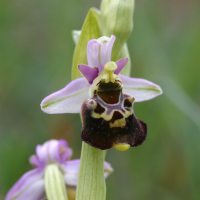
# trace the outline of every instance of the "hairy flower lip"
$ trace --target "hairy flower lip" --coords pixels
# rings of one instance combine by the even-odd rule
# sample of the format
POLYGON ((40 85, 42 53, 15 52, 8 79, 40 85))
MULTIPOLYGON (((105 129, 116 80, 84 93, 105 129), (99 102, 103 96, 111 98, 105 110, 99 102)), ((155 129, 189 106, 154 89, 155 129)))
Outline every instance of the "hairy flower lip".
POLYGON ((102 99, 101 96, 96 95, 92 98, 86 99, 83 104, 81 113, 82 119, 83 124, 82 129, 81 139, 85 142, 94 147, 99 149, 104 150, 111 148, 116 145, 121 143, 128 144, 132 147, 141 145, 146 138, 147 132, 147 125, 143 122, 135 117, 133 110, 133 106, 134 98, 128 95, 124 95, 121 91, 120 94, 119 99, 117 103, 111 104, 102 99), (95 102, 95 105, 100 105, 102 112, 99 113, 100 109, 96 110, 96 106, 94 107, 87 103, 91 101, 91 100, 95 102))

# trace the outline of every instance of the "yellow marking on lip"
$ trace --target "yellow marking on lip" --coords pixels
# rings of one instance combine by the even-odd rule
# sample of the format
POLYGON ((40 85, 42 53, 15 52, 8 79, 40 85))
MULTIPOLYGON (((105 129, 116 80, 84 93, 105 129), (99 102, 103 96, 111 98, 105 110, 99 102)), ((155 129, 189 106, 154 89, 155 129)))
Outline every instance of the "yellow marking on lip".
POLYGON ((118 127, 123 128, 125 128, 126 124, 125 118, 120 118, 122 119, 118 119, 114 121, 114 122, 109 124, 110 126, 110 128, 118 127))
MULTIPOLYGON (((125 112, 124 114, 121 110, 115 109, 114 108, 110 114, 107 114, 107 109, 108 111, 107 107, 103 106, 100 102, 100 104, 105 110, 103 113, 99 114, 94 112, 94 110, 92 110, 92 117, 97 119, 102 118, 107 121, 111 120, 115 111, 117 111, 121 114, 122 114, 124 118, 128 118, 133 112, 133 107, 131 107, 129 111, 124 108, 124 106, 121 107, 125 110, 125 112)), ((124 104, 124 100, 123 99, 123 103, 122 105, 124 104)))
POLYGON ((93 110, 97 107, 97 103, 93 100, 89 100, 88 102, 88 106, 90 106, 93 110))
POLYGON ((128 98, 129 102, 132 103, 134 103, 132 102, 136 99, 135 98, 131 96, 129 97, 128 98))
POLYGON ((119 144, 114 144, 114 148, 115 148, 120 151, 125 151, 129 149, 130 147, 130 145, 126 143, 117 143, 119 144))
POLYGON ((92 117, 97 119, 102 118, 107 121, 111 120, 115 111, 117 111, 121 114, 122 114, 124 118, 128 118, 132 113, 132 110, 128 111, 126 109, 124 114, 121 110, 115 109, 113 109, 111 113, 108 115, 107 112, 107 108, 105 107, 101 106, 106 109, 105 110, 102 114, 95 113, 93 109, 92 113, 92 117))

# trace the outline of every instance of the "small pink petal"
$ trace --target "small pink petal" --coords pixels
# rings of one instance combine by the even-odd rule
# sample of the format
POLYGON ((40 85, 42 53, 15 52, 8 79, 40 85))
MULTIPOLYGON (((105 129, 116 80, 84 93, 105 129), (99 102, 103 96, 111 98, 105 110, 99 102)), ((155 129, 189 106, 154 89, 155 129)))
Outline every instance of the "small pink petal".
POLYGON ((26 199, 31 200, 40 200, 45 198, 45 193, 44 182, 43 178, 44 174, 43 170, 35 169, 30 171, 29 171, 22 176, 14 185, 9 191, 6 196, 5 200, 11 200, 13 199, 18 200, 22 200, 26 199))
POLYGON ((59 143, 58 148, 57 150, 59 155, 58 160, 59 163, 63 163, 68 162, 71 157, 73 152, 71 148, 68 147, 68 145, 67 141, 61 139, 60 141, 59 139, 59 143))
POLYGON ((70 159, 70 158, 72 154, 72 149, 68 147, 68 145, 66 141, 64 140, 51 140, 46 142, 42 145, 38 145, 36 148, 36 152, 37 156, 40 161, 41 165, 47 165, 48 163, 55 162, 59 164, 63 164, 70 159))
POLYGON ((116 37, 113 35, 109 38, 105 36, 104 36, 98 39, 94 39, 89 41, 87 47, 87 55, 88 65, 93 67, 97 67, 99 70, 100 73, 104 68, 104 66, 107 62, 111 61, 111 58, 112 48, 116 37))
POLYGON ((72 186, 77 186, 78 175, 80 164, 80 159, 78 159, 69 161, 64 165, 62 165, 62 168, 64 172, 64 180, 67 185, 72 186))
POLYGON ((127 63, 128 62, 128 58, 124 58, 116 62, 117 66, 117 69, 113 72, 118 75, 120 72, 121 74, 121 72, 127 63))
MULTIPOLYGON (((80 159, 75 159, 77 160, 72 160, 67 162, 65 165, 61 165, 62 168, 64 172, 64 180, 67 185, 72 186, 77 186, 78 176, 79 169, 80 165, 80 159)), ((113 170, 110 163, 106 162, 104 162, 104 176, 106 179, 113 170)))
POLYGON ((29 161, 34 167, 39 168, 45 167, 44 166, 43 162, 42 164, 41 162, 37 155, 32 155, 29 159, 29 161))
POLYGON ((92 68, 92 67, 82 64, 78 65, 78 68, 79 70, 87 80, 91 85, 93 81, 98 75, 99 71, 97 67, 92 68))
POLYGON ((104 178, 106 179, 110 174, 111 173, 113 172, 113 167, 112 169, 111 164, 105 161, 104 164, 104 178))
POLYGON ((66 113, 80 113, 82 103, 89 95, 89 89, 90 85, 84 77, 73 80, 67 86, 60 90, 46 97, 41 103, 41 107, 42 111, 49 114, 66 113))
POLYGON ((157 96, 162 94, 162 89, 157 85, 147 80, 139 78, 133 78, 125 76, 120 74, 119 76, 122 81, 123 87, 123 92, 124 94, 128 94, 134 97, 135 98, 135 102, 140 102, 144 101, 149 100, 156 97, 157 96))

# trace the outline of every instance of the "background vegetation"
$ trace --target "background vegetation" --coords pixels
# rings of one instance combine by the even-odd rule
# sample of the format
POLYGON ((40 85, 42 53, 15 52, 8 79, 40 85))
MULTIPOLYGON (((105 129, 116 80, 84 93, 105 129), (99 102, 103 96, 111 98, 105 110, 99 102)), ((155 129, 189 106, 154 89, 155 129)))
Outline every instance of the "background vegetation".
MULTIPOLYGON (((123 152, 112 149, 108 151, 106 160, 110 162, 115 170, 113 174, 107 179, 107 200, 126 200, 193 200, 200 199, 200 117, 200 10, 200 0, 136 0, 136 7, 134 17, 134 29, 128 41, 129 48, 132 60, 132 76, 147 79, 156 83, 163 88, 164 94, 151 101, 136 103, 134 107, 137 117, 148 124, 148 137, 142 146, 123 152)), ((50 0, 9 0, 0 2, 0 199, 4 199, 5 194, 21 175, 32 168, 28 162, 28 157, 35 152, 35 146, 53 138, 65 138, 74 151, 73 158, 80 158, 81 142, 80 138, 81 122, 78 114, 48 115, 41 112, 39 104, 44 97, 55 91, 62 88, 70 82, 73 51, 75 46, 71 38, 71 31, 80 29, 89 8, 93 6, 99 7, 101 0, 60 0, 56 1, 50 0)))

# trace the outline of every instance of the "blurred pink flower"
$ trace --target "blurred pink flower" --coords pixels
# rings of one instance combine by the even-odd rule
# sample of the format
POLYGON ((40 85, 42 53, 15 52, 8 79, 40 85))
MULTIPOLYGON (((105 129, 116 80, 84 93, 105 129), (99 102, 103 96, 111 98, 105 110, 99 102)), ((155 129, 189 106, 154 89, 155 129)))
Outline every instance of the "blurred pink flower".
MULTIPOLYGON (((30 163, 36 168, 29 171, 24 174, 13 186, 9 191, 6 196, 5 200, 41 200, 46 199, 44 175, 45 169, 48 164, 56 163, 58 165, 61 172, 63 176, 64 181, 67 186, 72 186, 76 187, 77 185, 78 174, 80 163, 80 159, 73 160, 69 160, 72 154, 72 149, 68 147, 68 143, 64 140, 51 140, 46 142, 42 145, 37 145, 36 150, 36 155, 32 155, 30 158, 30 163)), ((106 161, 104 164, 104 177, 107 178, 109 174, 113 171, 110 164, 106 161)))

